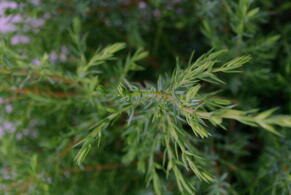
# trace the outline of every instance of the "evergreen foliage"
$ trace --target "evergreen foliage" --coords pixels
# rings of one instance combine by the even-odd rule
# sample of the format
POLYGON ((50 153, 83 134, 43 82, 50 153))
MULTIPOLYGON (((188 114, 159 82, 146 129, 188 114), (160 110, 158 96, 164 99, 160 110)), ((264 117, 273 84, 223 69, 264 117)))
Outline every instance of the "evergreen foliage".
POLYGON ((13 0, 0 2, 0 104, 1 108, 0 125, 0 194, 213 194, 291 194, 291 188, 291 113, 291 52, 290 47, 291 24, 287 16, 291 9, 291 3, 287 1, 222 0, 218 1, 208 0, 145 0, 87 1, 67 0, 61 1, 13 0))

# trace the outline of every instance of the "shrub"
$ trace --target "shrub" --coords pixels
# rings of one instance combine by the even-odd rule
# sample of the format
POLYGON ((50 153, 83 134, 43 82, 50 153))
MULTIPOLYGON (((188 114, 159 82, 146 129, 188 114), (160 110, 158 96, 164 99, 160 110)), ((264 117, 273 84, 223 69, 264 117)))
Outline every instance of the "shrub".
POLYGON ((209 0, 190 1, 182 0, 154 0, 80 1, 72 0, 56 1, 0 1, 0 77, 1 81, 0 160, 0 190, 5 194, 237 194, 291 194, 290 165, 291 157, 290 152, 291 102, 290 89, 291 63, 290 40, 291 24, 287 18, 291 7, 289 2, 276 1, 228 0, 215 1, 209 0))

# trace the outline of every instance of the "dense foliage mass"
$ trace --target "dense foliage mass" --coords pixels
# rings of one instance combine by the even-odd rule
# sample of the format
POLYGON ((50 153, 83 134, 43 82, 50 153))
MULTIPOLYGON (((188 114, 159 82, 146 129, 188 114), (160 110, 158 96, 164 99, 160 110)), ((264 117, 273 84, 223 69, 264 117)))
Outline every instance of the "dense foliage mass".
POLYGON ((291 34, 291 2, 279 0, 119 0, 112 1, 75 0, 0 0, 0 107, 0 194, 85 194, 134 194, 242 194, 263 195, 291 194, 291 34))

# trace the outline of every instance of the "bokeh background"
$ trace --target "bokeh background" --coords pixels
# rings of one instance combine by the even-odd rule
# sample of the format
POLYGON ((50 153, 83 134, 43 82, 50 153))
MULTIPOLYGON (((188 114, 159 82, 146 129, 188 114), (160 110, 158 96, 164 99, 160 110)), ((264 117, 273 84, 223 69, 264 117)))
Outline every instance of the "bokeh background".
MULTIPOLYGON (((242 110, 254 109, 265 110, 276 107, 278 113, 291 115, 291 2, 287 0, 146 0, 26 0, 0 0, 0 24, 1 54, 0 72, 4 73, 2 62, 12 63, 7 56, 18 55, 17 59, 19 63, 29 64, 32 70, 40 68, 43 64, 44 58, 48 60, 46 66, 53 70, 68 71, 73 70, 76 62, 72 45, 72 39, 69 35, 73 20, 78 17, 81 22, 82 35, 86 36, 86 55, 90 56, 99 48, 117 42, 126 42, 128 53, 142 48, 150 53, 140 63, 144 71, 131 72, 131 80, 141 83, 157 81, 158 75, 171 73, 176 66, 176 60, 186 63, 194 50, 196 58, 211 49, 216 50, 227 49, 226 60, 243 55, 250 55, 253 59, 245 65, 239 73, 223 75, 222 77, 226 84, 222 86, 214 86, 204 83, 203 88, 207 90, 220 90, 219 95, 228 98, 242 110)), ((65 148, 72 143, 65 135, 68 118, 66 114, 75 112, 74 107, 69 107, 60 116, 48 114, 39 118, 23 117, 30 111, 21 109, 27 105, 13 105, 20 100, 3 89, 0 93, 1 116, 0 125, 0 194, 95 194, 96 190, 100 194, 153 194, 151 188, 145 185, 143 176, 130 167, 120 169, 118 164, 111 164, 89 169, 83 173, 76 169, 70 169, 64 174, 56 175, 54 163, 61 167, 74 166, 73 155, 67 157, 65 148), (31 164, 35 163, 34 153, 47 153, 52 160, 56 154, 52 151, 65 155, 66 162, 43 163, 39 181, 32 182, 30 178, 31 164), (54 127, 57 122, 59 131, 54 127)), ((197 183, 198 194, 291 194, 291 150, 290 129, 279 128, 282 137, 231 121, 227 125, 227 132, 219 128, 200 148, 206 154, 209 161, 215 160, 217 164, 215 174, 218 179, 214 184, 197 183)), ((91 157, 97 154, 102 156, 101 160, 93 158, 90 162, 107 163, 119 159, 121 154, 117 151, 123 144, 109 139, 104 151, 95 151, 91 157)), ((179 194, 173 186, 169 184, 169 194, 179 194)), ((19 91, 20 95, 26 91, 19 91)))

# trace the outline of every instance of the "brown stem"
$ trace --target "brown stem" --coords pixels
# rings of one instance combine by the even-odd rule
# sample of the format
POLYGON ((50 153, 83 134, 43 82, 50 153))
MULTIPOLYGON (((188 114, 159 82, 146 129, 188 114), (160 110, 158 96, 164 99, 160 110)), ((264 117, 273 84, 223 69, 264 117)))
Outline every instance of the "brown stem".
POLYGON ((19 181, 17 181, 10 184, 10 185, 4 188, 4 191, 9 191, 14 188, 20 185, 22 183, 19 181))
POLYGON ((53 91, 41 91, 38 89, 31 89, 23 88, 21 89, 2 89, 3 91, 19 94, 28 94, 30 93, 40 95, 51 96, 49 97, 65 98, 75 96, 77 95, 74 93, 66 93, 59 91, 51 92, 53 91))
POLYGON ((61 171, 61 172, 65 174, 66 173, 74 173, 83 172, 96 171, 109 170, 119 168, 124 166, 124 165, 116 163, 111 163, 113 164, 96 165, 92 166, 87 166, 83 168, 74 167, 65 169, 61 171))
POLYGON ((174 97, 168 94, 160 92, 146 91, 141 91, 142 94, 150 94, 154 95, 159 98, 163 98, 167 100, 175 105, 185 112, 187 112, 191 114, 194 113, 198 115, 203 118, 208 118, 210 117, 210 113, 206 112, 200 112, 190 108, 183 105, 182 105, 176 101, 174 97))
POLYGON ((3 99, 2 105, 3 104, 10 104, 10 103, 18 100, 22 97, 18 96, 15 96, 11 97, 3 99))
MULTIPOLYGON (((83 168, 74 167, 65 169, 60 171, 60 173, 64 174, 71 173, 88 172, 93 171, 97 171, 110 170, 122 167, 125 165, 117 163, 111 163, 113 164, 109 164, 99 165, 101 164, 91 166, 87 166, 83 168)), ((17 188, 15 187, 19 186, 18 193, 18 194, 22 194, 29 188, 33 181, 33 177, 31 176, 22 182, 20 181, 15 182, 11 184, 5 188, 3 189, 7 192, 11 190, 17 188), (18 185, 22 184, 21 186, 18 185)))
MULTIPOLYGON (((144 2, 148 0, 130 0, 130 1, 122 3, 120 3, 118 7, 121 8, 126 8, 126 9, 135 7, 137 6, 139 2, 144 1, 144 2)), ((110 8, 106 7, 100 7, 102 8, 98 7, 100 8, 96 8, 92 10, 90 10, 87 14, 89 15, 102 13, 108 11, 110 11, 110 8)))
POLYGON ((18 191, 19 194, 23 194, 30 186, 33 180, 32 176, 31 178, 30 176, 26 181, 21 187, 18 191))
POLYGON ((72 150, 73 146, 81 141, 81 138, 78 138, 72 141, 66 146, 62 152, 53 159, 54 161, 62 158, 65 156, 72 150))
POLYGON ((72 80, 58 75, 50 74, 44 74, 28 72, 19 70, 4 69, 0 69, 0 74, 17 74, 23 76, 40 77, 48 77, 56 81, 59 81, 68 84, 73 85, 77 85, 77 82, 76 82, 72 80))

